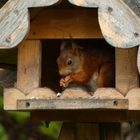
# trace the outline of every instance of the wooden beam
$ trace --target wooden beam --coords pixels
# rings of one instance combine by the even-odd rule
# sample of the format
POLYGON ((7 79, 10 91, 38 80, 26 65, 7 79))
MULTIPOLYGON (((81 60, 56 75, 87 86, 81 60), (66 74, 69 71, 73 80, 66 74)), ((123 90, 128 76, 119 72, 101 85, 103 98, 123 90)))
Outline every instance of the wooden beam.
POLYGON ((57 121, 62 121, 83 122, 93 122, 102 123, 115 122, 132 121, 140 121, 140 111, 136 110, 138 111, 130 110, 132 111, 120 110, 52 110, 54 111, 48 110, 42 111, 32 111, 31 114, 31 118, 34 120, 40 120, 57 121))
POLYGON ((124 95, 126 95, 129 90, 131 89, 139 86, 139 82, 137 66, 137 48, 124 49, 116 48, 115 53, 116 51, 115 57, 116 55, 116 89, 124 95))
POLYGON ((17 80, 17 88, 19 89, 26 95, 32 90, 39 87, 40 85, 41 67, 41 42, 38 40, 26 40, 26 41, 19 45, 18 48, 18 63, 17 80))
POLYGON ((92 96, 87 93, 88 92, 84 92, 81 90, 77 90, 77 89, 70 92, 66 91, 59 97, 57 97, 57 93, 50 89, 50 88, 44 87, 46 88, 33 88, 27 95, 18 88, 9 88, 4 90, 4 103, 7 110, 16 110, 17 108, 23 110, 23 109, 34 110, 38 109, 53 110, 69 110, 76 110, 74 109, 80 110, 84 109, 89 110, 89 109, 93 110, 98 109, 113 109, 117 110, 124 109, 128 109, 128 100, 126 99, 118 92, 114 89, 106 88, 101 88, 97 90, 95 96, 92 96), (19 103, 18 105, 17 102, 18 99, 22 99, 22 101, 18 101, 19 103), (99 94, 103 94, 104 95, 100 98, 99 94), (68 93, 73 95, 71 95, 67 96, 68 93), (10 100, 12 97, 12 103, 10 100), (30 104, 29 106, 25 106, 28 104, 30 104), (112 96, 109 95, 113 94, 112 95, 112 96), (9 109, 8 107, 9 105, 9 109))
POLYGON ((39 109, 46 110, 73 110, 78 109, 76 110, 99 109, 122 109, 120 110, 128 109, 128 100, 126 99, 102 99, 104 100, 98 99, 52 99, 48 100, 42 99, 27 99, 25 100, 18 100, 17 102, 17 106, 18 110, 41 110, 39 109))

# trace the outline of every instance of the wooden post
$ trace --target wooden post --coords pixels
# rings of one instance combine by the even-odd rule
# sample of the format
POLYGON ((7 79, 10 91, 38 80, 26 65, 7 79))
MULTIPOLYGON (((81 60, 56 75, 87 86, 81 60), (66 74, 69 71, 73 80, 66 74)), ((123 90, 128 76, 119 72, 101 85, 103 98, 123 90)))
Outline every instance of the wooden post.
POLYGON ((100 137, 101 135, 101 140, 121 140, 121 124, 119 123, 102 123, 100 126, 100 131, 101 129, 100 133, 101 131, 100 137))
POLYGON ((77 133, 76 137, 77 139, 75 140, 99 140, 100 138, 99 129, 99 125, 96 123, 80 123, 76 125, 77 127, 77 133))
POLYGON ((17 88, 21 90, 26 95, 32 90, 35 88, 38 88, 40 84, 41 66, 41 45, 40 40, 27 40, 24 42, 19 46, 18 47, 18 63, 17 80, 17 88))
POLYGON ((116 55, 115 53, 116 57, 116 89, 120 91, 123 95, 126 95, 129 90, 135 87, 138 87, 139 80, 138 78, 137 61, 137 48, 124 49, 116 48, 116 55))
POLYGON ((59 140, 99 140, 100 136, 99 135, 99 125, 95 123, 64 123, 60 134, 59 140))
POLYGON ((75 127, 76 129, 75 124, 76 123, 63 123, 59 137, 59 140, 76 140, 75 134, 76 130, 75 127))

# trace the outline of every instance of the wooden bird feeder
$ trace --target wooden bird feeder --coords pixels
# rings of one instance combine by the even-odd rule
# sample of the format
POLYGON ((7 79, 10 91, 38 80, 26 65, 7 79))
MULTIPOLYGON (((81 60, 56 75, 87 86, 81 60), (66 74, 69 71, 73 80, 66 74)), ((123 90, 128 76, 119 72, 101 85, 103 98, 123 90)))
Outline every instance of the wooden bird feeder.
MULTIPOLYGON (((14 88, 4 88, 4 110, 43 110, 50 111, 53 115, 53 119, 56 119, 55 114, 64 114, 76 111, 82 115, 82 111, 93 111, 102 110, 107 113, 110 110, 116 111, 114 116, 117 116, 116 112, 123 113, 128 110, 140 110, 140 93, 138 73, 138 69, 140 65, 140 59, 138 47, 140 43, 140 15, 138 6, 140 5, 136 3, 136 0, 132 1, 122 0, 108 0, 105 2, 101 0, 57 0, 9 0, 0 10, 0 49, 8 49, 17 47, 18 51, 17 66, 17 81, 14 88), (94 97, 85 96, 78 90, 72 91, 73 95, 72 97, 67 96, 67 92, 63 97, 57 97, 57 92, 59 92, 59 76, 56 63, 56 59, 59 53, 59 49, 62 39, 70 39, 70 35, 74 39, 84 40, 88 41, 95 40, 102 41, 106 40, 111 46, 115 48, 115 87, 109 88, 100 88, 95 91, 94 97)), ((95 114, 96 118, 91 115, 88 120, 99 118, 95 114)), ((80 118, 72 116, 72 120, 77 120, 80 118)), ((68 117, 62 117, 62 119, 69 118, 70 119, 69 115, 65 115, 68 117)), ((84 118, 80 117, 83 121, 84 118)), ((121 116, 119 120, 122 120, 121 116)))

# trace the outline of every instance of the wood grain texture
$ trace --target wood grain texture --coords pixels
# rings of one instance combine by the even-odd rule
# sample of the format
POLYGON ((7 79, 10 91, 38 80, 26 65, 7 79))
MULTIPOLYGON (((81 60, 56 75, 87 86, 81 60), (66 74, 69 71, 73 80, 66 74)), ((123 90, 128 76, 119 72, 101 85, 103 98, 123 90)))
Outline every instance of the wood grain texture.
POLYGON ((68 110, 73 110, 77 109, 78 110, 98 109, 128 109, 128 100, 126 99, 117 99, 113 100, 109 99, 102 99, 104 100, 98 99, 61 99, 57 98, 59 99, 49 99, 51 100, 40 99, 18 100, 17 102, 17 106, 18 110, 68 110))
POLYGON ((53 4, 58 2, 58 0, 39 0, 41 1, 35 0, 9 0, 0 10, 0 48, 10 48, 14 47, 23 40, 23 39, 27 33, 29 29, 29 21, 28 8, 31 7, 49 6, 53 4))
POLYGON ((121 123, 103 123, 101 124, 100 125, 101 133, 100 137, 101 135, 101 139, 106 140, 121 140, 121 123))
POLYGON ((32 20, 31 25, 30 31, 28 37, 28 39, 62 39, 66 38, 69 39, 71 35, 73 39, 74 38, 82 38, 86 39, 91 38, 103 38, 99 25, 98 20, 97 9, 48 9, 46 8, 44 9, 38 13, 38 16, 32 20))
POLYGON ((134 88, 130 90, 127 94, 125 98, 126 99, 130 100, 129 101, 129 110, 140 110, 140 88, 134 88))
POLYGON ((140 73, 140 44, 138 48, 137 59, 137 65, 139 73, 140 73))
POLYGON ((60 133, 58 140, 67 140, 65 139, 70 140, 76 140, 76 134, 75 136, 76 132, 76 128, 75 123, 71 123, 73 122, 69 123, 63 123, 60 133))
POLYGON ((5 88, 4 91, 4 109, 7 110, 17 110, 17 100, 20 99, 25 99, 23 100, 32 99, 48 99, 46 100, 52 99, 56 99, 57 97, 55 93, 55 92, 48 88, 40 88, 34 89, 27 95, 20 90, 16 88, 5 88))
POLYGON ((128 5, 121 0, 109 0, 105 2, 101 0, 95 1, 97 0, 68 0, 72 3, 79 6, 88 7, 99 7, 98 12, 99 22, 102 33, 105 39, 106 39, 108 43, 115 47, 126 48, 128 48, 136 46, 140 44, 140 37, 139 39, 140 31, 140 20, 138 17, 128 5))
POLYGON ((116 59, 116 88, 118 91, 124 95, 126 95, 129 90, 131 89, 139 86, 139 82, 137 66, 137 48, 133 48, 125 49, 116 48, 116 55, 115 53, 116 59))
POLYGON ((15 88, 8 88, 6 89, 5 87, 4 92, 4 110, 17 110, 17 99, 25 99, 25 96, 22 92, 15 88))
POLYGON ((140 17, 140 0, 123 0, 135 13, 136 14, 138 14, 136 15, 140 17))
MULTIPOLYGON (((117 110, 127 109, 128 107, 128 103, 127 99, 122 96, 118 96, 118 93, 116 94, 116 91, 110 89, 108 90, 106 88, 105 93, 108 94, 107 91, 110 93, 110 92, 114 94, 114 93, 117 95, 111 97, 103 95, 103 98, 94 96, 88 96, 82 97, 82 95, 74 98, 62 96, 62 99, 61 97, 57 97, 57 95, 54 91, 49 88, 41 88, 29 89, 32 91, 28 92, 28 95, 24 95, 26 94, 20 90, 16 88, 8 88, 10 89, 5 89, 4 94, 4 108, 7 110, 17 110, 17 102, 19 102, 18 109, 24 110, 22 109, 33 110, 45 110, 71 110, 89 110, 89 109, 93 110, 98 109, 113 109, 117 110), (17 101, 19 100, 22 99, 22 100, 23 101, 17 101), (25 106, 28 104, 30 104, 29 106, 25 106)), ((72 94, 80 94, 81 94, 81 91, 75 90, 75 93, 74 93, 74 89, 72 94)), ((102 93, 104 89, 101 89, 101 92, 100 89, 97 93, 103 94, 102 93)))
POLYGON ((40 86, 41 70, 41 44, 39 40, 26 40, 19 46, 18 47, 18 63, 17 80, 17 88, 21 90, 23 93, 27 95, 28 93, 34 89, 39 87, 40 86))
MULTIPOLYGON (((98 15, 99 17, 99 22, 104 38, 113 46, 117 47, 126 48, 133 47, 139 44, 140 44, 140 37, 139 39, 140 31, 140 20, 133 10, 122 0, 114 0, 105 2, 101 0, 96 1, 94 0, 70 0, 68 1, 78 6, 91 7, 99 7, 98 15)), ((58 0, 39 0, 41 1, 33 0, 9 0, 0 10, 0 32, 1 30, 0 37, 0 48, 10 48, 15 46, 20 42, 21 42, 27 33, 29 29, 29 25, 28 8, 31 7, 36 7, 53 5, 53 4, 58 2, 58 0)), ((130 2, 133 4, 135 3, 130 2)))

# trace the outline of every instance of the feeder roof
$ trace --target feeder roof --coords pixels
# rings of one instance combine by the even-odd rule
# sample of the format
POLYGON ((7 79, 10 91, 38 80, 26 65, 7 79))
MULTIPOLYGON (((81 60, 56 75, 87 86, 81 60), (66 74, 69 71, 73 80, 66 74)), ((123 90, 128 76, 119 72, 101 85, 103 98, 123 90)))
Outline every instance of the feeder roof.
MULTIPOLYGON (((106 0, 106 2, 105 2, 101 0, 67 0, 67 4, 68 2, 70 3, 77 6, 83 7, 94 8, 98 8, 98 15, 99 23, 102 33, 104 37, 108 43, 115 47, 124 48, 128 48, 136 46, 140 44, 140 17, 140 10, 139 12, 140 6, 140 0, 106 0)), ((66 0, 39 0, 41 1, 35 0, 10 0, 7 2, 1 7, 0 12, 0 48, 12 48, 16 46, 24 39, 26 35, 29 30, 29 21, 28 8, 35 7, 41 7, 54 5, 59 3, 60 4, 64 2, 66 2, 66 0)))

